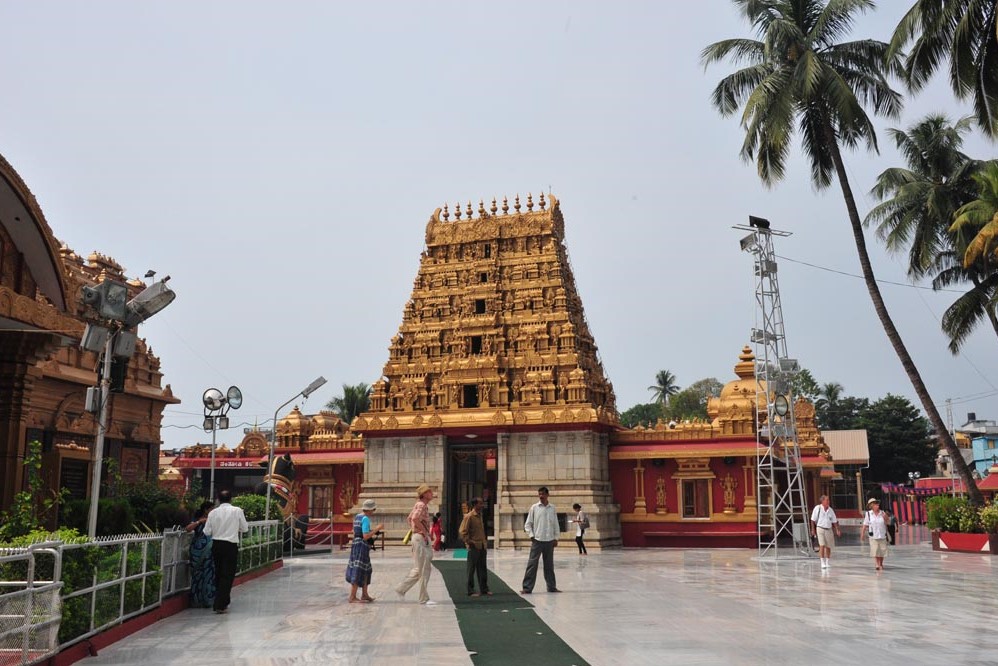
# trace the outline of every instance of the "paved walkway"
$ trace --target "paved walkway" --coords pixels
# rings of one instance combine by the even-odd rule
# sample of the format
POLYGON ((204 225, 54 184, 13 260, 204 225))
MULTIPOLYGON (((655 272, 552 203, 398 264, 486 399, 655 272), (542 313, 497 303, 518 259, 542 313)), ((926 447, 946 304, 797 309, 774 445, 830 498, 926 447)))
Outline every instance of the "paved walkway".
MULTIPOLYGON (((822 572, 817 560, 760 564, 751 550, 619 550, 579 557, 570 541, 556 550, 556 569, 561 595, 549 595, 541 583, 527 600, 546 623, 593 666, 683 664, 910 664, 914 663, 993 664, 997 660, 992 633, 998 610, 997 558, 981 555, 934 553, 927 543, 894 547, 880 575, 859 545, 845 545, 835 550, 832 569, 822 572)), ((82 662, 84 666, 103 664, 274 664, 422 664, 435 666, 472 663, 438 572, 434 571, 429 593, 440 605, 427 607, 416 604, 414 591, 402 602, 390 590, 408 569, 410 560, 393 551, 375 554, 373 590, 377 603, 347 605, 347 587, 342 579, 347 551, 334 554, 293 558, 280 570, 236 588, 230 613, 218 616, 204 610, 188 610, 160 622, 82 662)), ((526 553, 490 553, 490 570, 518 590, 526 553)), ((545 662, 542 655, 524 655, 515 666, 545 662)))

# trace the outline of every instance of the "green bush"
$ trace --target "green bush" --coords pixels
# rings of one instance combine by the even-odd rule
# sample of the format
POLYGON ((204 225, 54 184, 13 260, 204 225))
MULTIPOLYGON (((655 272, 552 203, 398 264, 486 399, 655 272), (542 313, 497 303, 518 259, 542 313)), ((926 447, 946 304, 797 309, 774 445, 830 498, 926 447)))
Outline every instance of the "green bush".
MULTIPOLYGON (((242 508, 245 514, 247 521, 259 521, 264 519, 264 513, 266 509, 266 497, 262 495, 248 494, 239 496, 232 498, 232 505, 242 508)), ((273 520, 281 520, 283 516, 276 502, 272 497, 270 511, 270 518, 273 520)))
MULTIPOLYGON (((120 498, 101 498, 98 503, 98 510, 96 530, 96 536, 112 536, 133 533, 136 529, 135 525, 136 519, 135 513, 127 500, 120 498)), ((84 532, 88 530, 90 500, 78 500, 67 501, 63 506, 62 525, 84 532)))
POLYGON ((154 523, 158 532, 175 526, 182 526, 188 524, 190 516, 187 511, 175 501, 173 502, 162 502, 153 508, 154 523))
POLYGON ((950 532, 960 532, 962 509, 971 509, 968 500, 961 497, 956 498, 944 495, 939 495, 928 499, 927 504, 927 523, 929 528, 950 532))
POLYGON ((984 532, 990 534, 998 533, 998 499, 990 504, 980 509, 979 513, 981 525, 984 532))

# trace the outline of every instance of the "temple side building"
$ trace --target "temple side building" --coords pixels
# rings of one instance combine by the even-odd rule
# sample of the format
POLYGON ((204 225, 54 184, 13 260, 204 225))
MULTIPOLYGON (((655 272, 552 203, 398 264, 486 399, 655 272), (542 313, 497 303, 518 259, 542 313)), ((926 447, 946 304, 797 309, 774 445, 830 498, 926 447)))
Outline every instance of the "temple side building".
MULTIPOLYGON (((79 294, 83 286, 94 286, 107 277, 127 284, 130 298, 147 286, 139 280, 128 280, 121 265, 111 258, 94 252, 85 260, 56 239, 32 193, 10 164, 0 156, 0 460, 3 466, 0 481, 0 509, 6 508, 25 485, 24 460, 29 442, 37 440, 43 445, 43 473, 50 489, 67 488, 72 499, 88 496, 97 426, 94 416, 84 409, 86 388, 96 385, 97 354, 78 348, 85 326, 79 294)), ((123 390, 112 397, 103 459, 117 460, 122 478, 132 483, 157 477, 162 413, 166 405, 179 403, 168 385, 163 386, 160 360, 141 338, 124 371, 123 390)))

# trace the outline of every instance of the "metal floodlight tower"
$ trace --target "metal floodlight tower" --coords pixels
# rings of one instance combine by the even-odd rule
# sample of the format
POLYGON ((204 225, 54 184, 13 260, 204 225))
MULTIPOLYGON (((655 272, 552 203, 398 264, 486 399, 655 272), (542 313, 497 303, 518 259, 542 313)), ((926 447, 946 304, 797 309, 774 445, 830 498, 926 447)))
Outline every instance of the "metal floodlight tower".
POLYGON ((175 298, 175 293, 166 286, 168 276, 128 300, 128 286, 124 283, 108 279, 93 287, 85 285, 81 291, 81 301, 93 310, 89 317, 95 320, 87 324, 80 346, 84 350, 99 354, 98 386, 86 389, 85 410, 97 414, 97 432, 94 444, 88 517, 88 536, 95 538, 98 513, 105 437, 108 427, 111 386, 112 357, 128 359, 134 354, 137 338, 134 328, 169 305, 175 298))
POLYGON ((772 236, 787 237, 791 233, 772 229, 768 220, 750 216, 748 227, 739 225, 734 228, 752 232, 740 241, 741 250, 754 254, 755 289, 757 309, 757 328, 752 329, 751 340, 755 348, 756 405, 767 405, 764 413, 761 408, 756 410, 756 430, 758 446, 757 468, 758 545, 760 558, 811 557, 809 528, 803 471, 793 406, 792 379, 799 370, 799 362, 788 357, 772 236))

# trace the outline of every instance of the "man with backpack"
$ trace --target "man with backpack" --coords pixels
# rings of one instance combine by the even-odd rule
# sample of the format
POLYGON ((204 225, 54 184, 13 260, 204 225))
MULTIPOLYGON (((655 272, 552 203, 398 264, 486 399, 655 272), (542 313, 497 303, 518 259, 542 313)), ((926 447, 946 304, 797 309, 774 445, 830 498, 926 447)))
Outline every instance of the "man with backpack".
POLYGON ((577 512, 577 516, 572 521, 576 526, 576 536, 575 540, 579 550, 579 555, 588 555, 587 550, 583 540, 585 530, 589 528, 590 522, 586 513, 582 511, 582 507, 579 503, 575 503, 572 508, 577 512))

